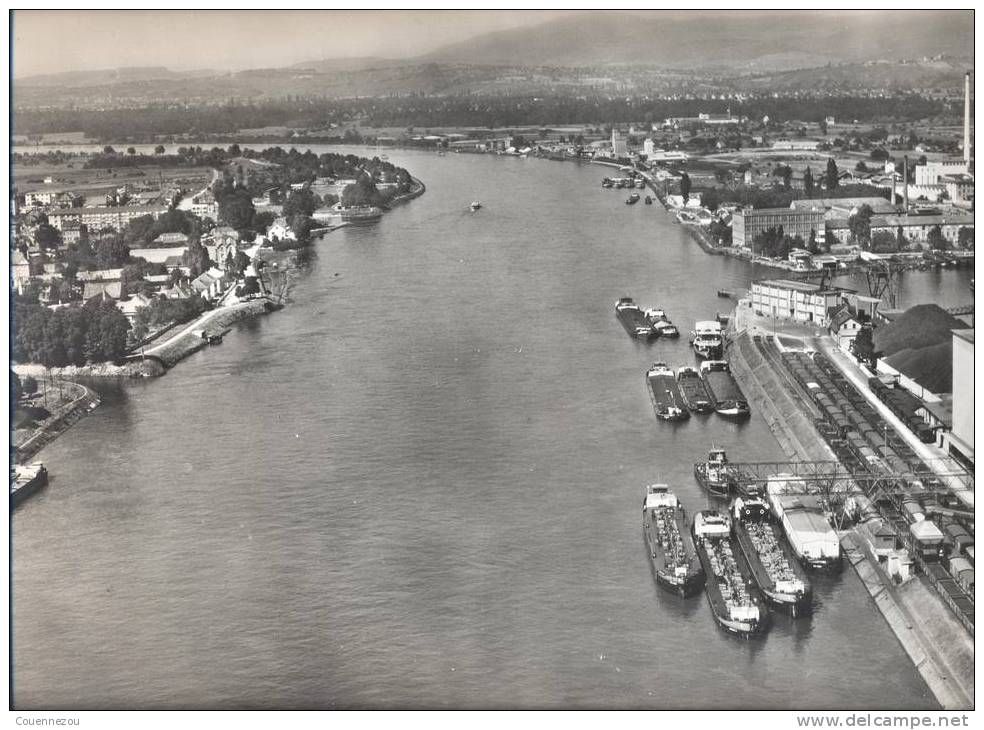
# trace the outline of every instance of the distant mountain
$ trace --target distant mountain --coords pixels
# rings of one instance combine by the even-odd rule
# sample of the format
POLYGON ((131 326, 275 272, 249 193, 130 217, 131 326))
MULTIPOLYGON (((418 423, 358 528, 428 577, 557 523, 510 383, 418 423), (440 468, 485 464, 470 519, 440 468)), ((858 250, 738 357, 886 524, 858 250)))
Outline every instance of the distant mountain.
POLYGON ((404 65, 408 63, 406 59, 390 59, 378 57, 354 57, 350 58, 331 58, 314 61, 308 61, 294 64, 289 68, 299 70, 309 70, 319 73, 346 72, 358 71, 404 65))
POLYGON ((450 45, 417 59, 437 62, 490 65, 585 66, 619 64, 649 64, 677 68, 745 65, 761 69, 766 61, 774 69, 816 66, 820 63, 933 56, 941 53, 974 56, 973 11, 915 12, 880 11, 856 14, 815 12, 735 12, 710 11, 699 17, 669 13, 663 16, 602 12, 579 13, 530 27, 495 32, 450 45))
POLYGON ((136 83, 148 81, 203 78, 215 75, 215 70, 206 69, 184 72, 176 72, 164 67, 123 67, 125 68, 94 70, 90 71, 76 71, 28 76, 14 79, 17 85, 37 87, 51 87, 70 86, 74 87, 101 86, 116 84, 136 83))

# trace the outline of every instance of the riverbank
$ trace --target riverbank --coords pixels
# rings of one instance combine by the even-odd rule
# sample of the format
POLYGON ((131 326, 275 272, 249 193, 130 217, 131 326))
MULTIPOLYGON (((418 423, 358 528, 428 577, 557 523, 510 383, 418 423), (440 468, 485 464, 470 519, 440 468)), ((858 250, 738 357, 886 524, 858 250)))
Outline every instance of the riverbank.
MULTIPOLYGON (((974 648, 972 639, 919 575, 898 586, 883 572, 876 557, 868 550, 865 538, 853 528, 839 532, 849 562, 902 647, 942 707, 949 710, 969 709, 974 707, 974 648)), ((739 305, 731 316, 732 335, 727 354, 736 378, 753 406, 759 409, 787 457, 794 461, 821 461, 836 458, 813 425, 809 403, 799 395, 787 372, 769 351, 769 347, 752 339, 754 333, 765 339, 765 332, 757 328, 739 305)), ((798 330, 789 336, 812 337, 813 333, 798 330)))
MULTIPOLYGON (((53 411, 47 419, 27 438, 14 447, 14 462, 24 463, 30 460, 45 446, 67 430, 85 415, 98 406, 100 398, 93 390, 77 382, 57 381, 59 389, 66 388, 78 391, 72 400, 53 411)), ((17 436, 15 431, 14 438, 16 444, 17 436)))

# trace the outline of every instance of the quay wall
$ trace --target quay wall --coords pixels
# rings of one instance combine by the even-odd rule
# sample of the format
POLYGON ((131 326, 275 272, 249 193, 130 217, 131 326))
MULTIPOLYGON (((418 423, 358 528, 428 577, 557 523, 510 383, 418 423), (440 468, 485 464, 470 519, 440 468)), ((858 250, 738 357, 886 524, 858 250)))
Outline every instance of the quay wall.
MULTIPOLYGON (((901 586, 895 586, 878 566, 877 558, 868 551, 865 540, 856 530, 841 531, 842 544, 849 562, 887 623, 942 707, 947 710, 973 709, 974 705, 974 640, 920 576, 914 577, 901 586)), ((790 460, 828 460, 835 457, 812 425, 791 384, 779 370, 782 366, 766 358, 747 332, 733 333, 726 352, 734 374, 751 405, 762 414, 783 451, 790 460)))
POLYGON ((65 381, 62 386, 78 389, 80 393, 76 398, 55 411, 49 421, 15 450, 15 462, 24 463, 31 459, 45 446, 69 428, 100 403, 100 397, 93 391, 82 384, 65 381))

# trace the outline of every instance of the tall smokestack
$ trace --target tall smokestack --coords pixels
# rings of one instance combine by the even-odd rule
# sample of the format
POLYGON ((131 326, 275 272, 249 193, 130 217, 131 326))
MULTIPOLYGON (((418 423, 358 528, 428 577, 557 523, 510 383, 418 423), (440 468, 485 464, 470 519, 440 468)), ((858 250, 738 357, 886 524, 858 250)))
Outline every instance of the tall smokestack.
POLYGON ((971 75, 968 71, 965 75, 965 93, 964 116, 964 131, 963 144, 964 160, 967 166, 969 173, 971 157, 970 126, 970 79, 971 75))
POLYGON ((905 212, 908 213, 909 205, 908 182, 908 157, 907 154, 904 158, 904 173, 903 177, 904 193, 904 204, 905 212))

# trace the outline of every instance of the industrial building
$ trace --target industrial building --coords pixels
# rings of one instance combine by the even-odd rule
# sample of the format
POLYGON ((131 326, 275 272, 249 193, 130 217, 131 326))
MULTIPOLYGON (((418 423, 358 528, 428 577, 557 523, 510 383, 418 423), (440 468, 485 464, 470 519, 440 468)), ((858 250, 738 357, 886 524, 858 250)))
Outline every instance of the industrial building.
POLYGON ((785 208, 747 209, 736 212, 733 218, 732 233, 734 246, 751 249, 756 236, 770 229, 782 227, 784 233, 792 237, 800 236, 806 243, 813 232, 819 244, 825 241, 825 208, 819 203, 809 209, 801 208, 785 208))

